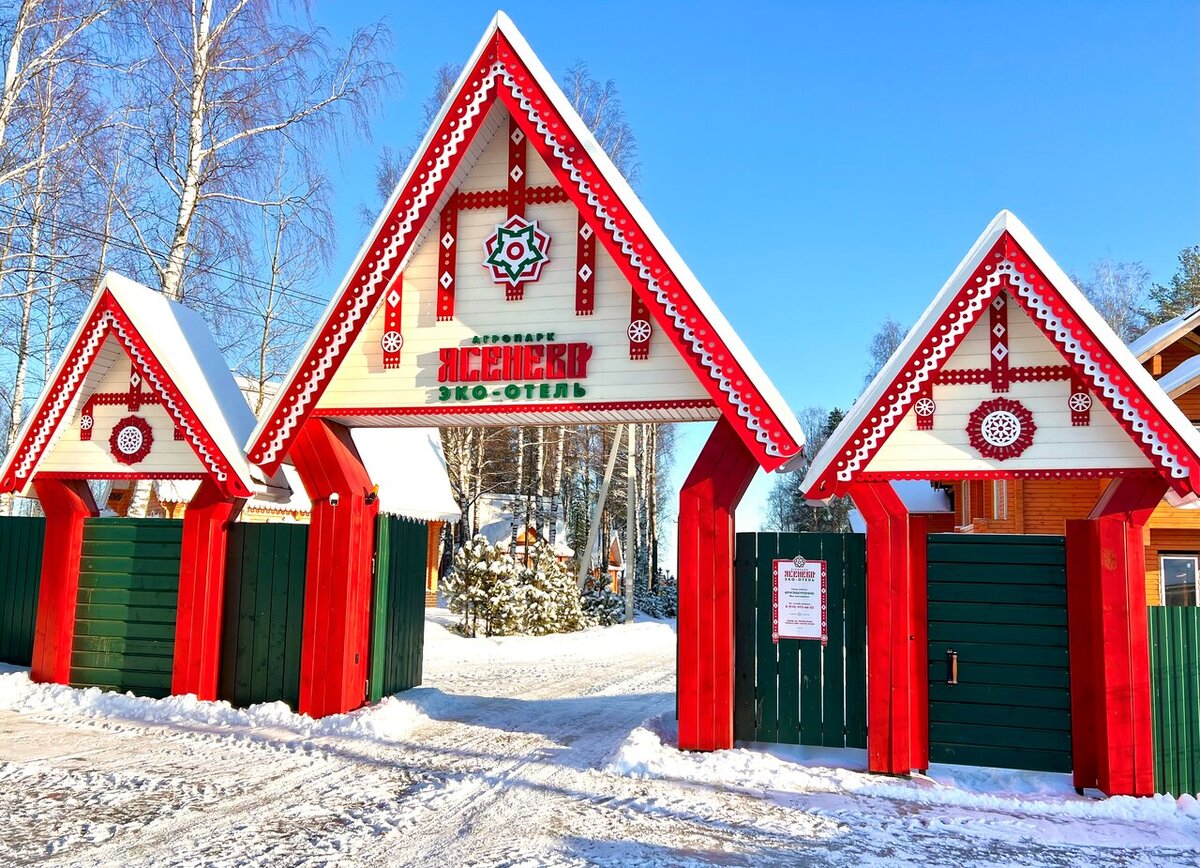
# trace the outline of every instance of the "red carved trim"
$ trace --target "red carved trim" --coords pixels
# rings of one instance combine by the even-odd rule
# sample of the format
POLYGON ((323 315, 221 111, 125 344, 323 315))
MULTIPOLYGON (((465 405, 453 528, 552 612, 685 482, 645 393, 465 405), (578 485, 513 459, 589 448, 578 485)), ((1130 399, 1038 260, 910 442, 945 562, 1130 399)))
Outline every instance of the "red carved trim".
POLYGON ((475 191, 459 191, 455 194, 457 210, 481 210, 504 207, 509 202, 509 190, 475 191))
POLYGON ((153 432, 149 424, 141 417, 131 415, 123 418, 116 423, 112 429, 109 440, 110 450, 115 460, 124 464, 131 465, 139 463, 148 456, 152 448, 154 440, 153 432), (132 451, 126 451, 121 448, 122 437, 137 437, 137 445, 132 451))
POLYGON ((556 185, 544 185, 526 188, 525 201, 527 205, 538 204, 570 203, 570 199, 565 190, 556 185))
POLYGON ((1090 425, 1091 408, 1093 400, 1086 384, 1079 377, 1072 377, 1071 393, 1068 398, 1068 408, 1071 412, 1072 426, 1077 427, 1085 427, 1090 425))
MULTIPOLYGON (((1009 366, 1008 323, 1006 293, 1001 291, 989 306, 990 368, 992 391, 997 392, 1007 392, 1009 384, 1009 366)), ((1001 285, 1007 287, 1007 279, 1001 285)))
POLYGON ((462 194, 457 192, 450 197, 442 211, 440 217, 438 241, 439 255, 439 264, 437 280, 437 321, 453 320, 454 308, 457 253, 457 215, 462 194))
POLYGON ((710 399, 682 399, 678 400, 630 401, 578 403, 510 404, 479 404, 469 405, 379 408, 321 408, 313 412, 314 417, 329 418, 342 418, 364 416, 433 416, 450 415, 585 412, 626 411, 669 409, 701 409, 717 407, 716 403, 710 399))
POLYGON ((914 403, 914 414, 916 418, 916 430, 932 430, 937 407, 932 395, 932 387, 928 385, 914 403))
POLYGON ((1020 402, 1002 397, 998 397, 981 403, 970 414, 966 428, 972 447, 985 457, 1001 461, 1020 456, 1032 443, 1037 429, 1030 411, 1020 402), (999 424, 1008 426, 1008 430, 1001 430, 1006 442, 996 442, 989 429, 997 419, 1004 419, 999 424), (1011 432, 1013 425, 1017 430, 1011 432))
POLYGON ((525 204, 527 140, 515 117, 510 115, 508 139, 509 143, 508 176, 508 217, 522 216, 525 204))
MULTIPOLYGON (((1010 383, 1019 382, 1046 382, 1071 379, 1074 374, 1071 367, 1063 365, 1061 366, 1021 366, 1013 367, 1008 370, 1008 379, 1010 383)), ((933 385, 967 385, 988 383, 992 381, 993 373, 991 369, 973 368, 969 369, 946 369, 938 372, 932 379, 933 385)))
POLYGON ((1021 479, 1103 479, 1131 477, 1159 477, 1158 471, 1152 468, 1099 468, 1095 469, 1055 470, 1003 470, 999 469, 983 471, 870 471, 858 475, 855 479, 864 482, 878 482, 896 480, 949 481, 1021 479))
POLYGON ((403 345, 402 319, 403 283, 403 271, 396 276, 391 288, 387 292, 384 299, 384 330, 380 340, 383 353, 383 368, 394 369, 399 367, 401 359, 401 352, 403 345))
POLYGON ((207 474, 201 473, 166 472, 153 471, 149 474, 135 471, 103 471, 97 472, 87 471, 86 473, 70 471, 39 471, 37 477, 42 478, 63 480, 67 479, 86 480, 140 480, 149 478, 155 480, 201 480, 208 478, 207 474))
POLYGON ((630 323, 627 329, 627 335, 629 342, 629 356, 631 360, 643 360, 649 357, 650 342, 653 330, 648 309, 638 293, 631 286, 631 304, 630 323))
POLYGON ((575 310, 576 316, 591 316, 595 309, 595 269, 596 265, 595 248, 595 233, 580 212, 578 219, 577 243, 575 310))

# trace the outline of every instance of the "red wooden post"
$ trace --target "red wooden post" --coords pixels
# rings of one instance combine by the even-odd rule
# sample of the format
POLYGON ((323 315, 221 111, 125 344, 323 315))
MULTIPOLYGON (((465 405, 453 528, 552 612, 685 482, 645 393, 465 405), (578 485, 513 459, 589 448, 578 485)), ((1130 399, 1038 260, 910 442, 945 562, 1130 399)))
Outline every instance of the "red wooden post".
POLYGON ((678 564, 678 708, 680 749, 715 750, 733 746, 733 648, 734 596, 733 585, 734 511, 758 468, 757 461, 725 417, 717 422, 680 493, 678 564))
POLYGON ((85 517, 96 517, 98 511, 87 483, 81 480, 46 479, 35 475, 33 486, 46 517, 46 526, 31 671, 31 679, 36 682, 69 683, 85 517))
POLYGON ((289 452, 313 504, 307 554, 303 637, 301 656, 299 710, 316 718, 360 707, 366 699, 369 616, 372 581, 371 566, 374 543, 374 519, 378 509, 377 502, 366 503, 373 486, 345 427, 325 420, 309 419, 302 427, 289 452))
POLYGON ((1097 680, 1095 693, 1098 741, 1096 753, 1097 786, 1108 795, 1153 795, 1154 787, 1153 736, 1147 615, 1146 610, 1144 528, 1168 488, 1167 481, 1157 477, 1115 479, 1090 515, 1097 528, 1093 580, 1096 590, 1091 596, 1091 623, 1097 642, 1094 655, 1100 662, 1093 675, 1097 680))
POLYGON ((1099 746, 1105 739, 1100 729, 1103 724, 1098 711, 1097 691, 1102 684, 1102 662, 1097 632, 1098 595, 1097 586, 1099 541, 1096 522, 1088 520, 1068 520, 1066 524, 1067 595, 1073 778, 1075 787, 1080 790, 1099 786, 1098 761, 1099 746))
POLYGON ((849 486, 849 494, 867 522, 867 564, 868 694, 868 766, 871 771, 894 774, 909 774, 918 762, 928 763, 928 731, 925 693, 927 647, 919 638, 924 636, 924 572, 915 580, 913 573, 924 564, 923 526, 911 525, 907 510, 889 483, 856 483, 849 486))
POLYGON ((929 712, 927 564, 927 546, 928 524, 926 516, 908 516, 908 531, 910 594, 909 647, 910 669, 910 765, 925 772, 929 766, 929 712))
POLYGON ((238 505, 237 500, 225 496, 211 479, 205 479, 189 503, 184 515, 176 629, 172 678, 172 694, 194 694, 201 700, 217 699, 226 557, 229 524, 238 505))

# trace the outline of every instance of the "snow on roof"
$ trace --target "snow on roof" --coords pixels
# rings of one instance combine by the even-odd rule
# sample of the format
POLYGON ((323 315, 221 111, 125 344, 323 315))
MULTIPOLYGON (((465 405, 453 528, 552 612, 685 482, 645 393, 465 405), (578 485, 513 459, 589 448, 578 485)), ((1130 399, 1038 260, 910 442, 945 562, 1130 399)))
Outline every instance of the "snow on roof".
MULTIPOLYGON (((965 282, 1004 233, 1008 233, 1046 278, 1074 314, 1097 339, 1105 351, 1144 396, 1192 455, 1200 455, 1200 434, 1142 366, 1024 224, 1011 212, 1003 209, 990 223, 942 287, 904 340, 857 400, 833 434, 814 458, 800 488, 812 500, 826 500, 835 493, 827 488, 820 495, 815 488, 831 470, 831 464, 864 424, 869 414, 882 402, 885 392, 934 328, 965 282)), ((1194 464, 1192 474, 1200 473, 1194 464)), ((1191 500, 1196 496, 1190 493, 1185 496, 1191 500)))
POLYGON ((1197 306, 1174 318, 1151 328, 1129 345, 1129 350, 1140 362, 1144 362, 1169 346, 1185 334, 1200 326, 1200 305, 1197 306))
POLYGON ((1158 379, 1158 384, 1170 397, 1174 399, 1200 385, 1200 354, 1188 359, 1169 372, 1158 379))
MULTIPOLYGON (((700 380, 714 380, 721 394, 715 396, 718 405, 738 431, 751 431, 758 447, 780 459, 780 471, 793 469, 802 456, 806 436, 791 409, 624 178, 510 18, 499 10, 482 36, 427 131, 343 279, 284 381, 288 388, 281 390, 270 408, 259 421, 246 446, 266 467, 278 463, 286 452, 286 444, 316 402, 317 380, 313 379, 298 401, 291 396, 287 419, 277 418, 283 397, 309 367, 328 383, 342 356, 333 350, 314 369, 309 363, 327 324, 343 306, 352 280, 395 209, 398 201, 426 160, 434 138, 458 96, 465 87, 497 32, 503 35, 600 174, 681 283, 686 294, 710 324, 719 341, 762 398, 768 426, 772 415, 796 447, 795 454, 785 454, 756 417, 756 411, 743 403, 736 386, 723 376, 703 376, 700 380), (268 430, 282 431, 267 439, 268 430)), ((703 364, 717 370, 703 338, 693 333, 682 314, 675 313, 675 324, 703 364)), ((417 247, 414 242, 397 268, 403 269, 417 247)), ((632 263, 650 273, 630 250, 632 263)), ((352 341, 338 340, 333 347, 348 347, 352 341)), ((426 226, 436 219, 436 211, 429 216, 426 226)))
POLYGON ((351 436, 368 474, 378 487, 380 511, 422 521, 458 521, 462 516, 452 491, 438 429, 429 428, 351 429, 351 436))

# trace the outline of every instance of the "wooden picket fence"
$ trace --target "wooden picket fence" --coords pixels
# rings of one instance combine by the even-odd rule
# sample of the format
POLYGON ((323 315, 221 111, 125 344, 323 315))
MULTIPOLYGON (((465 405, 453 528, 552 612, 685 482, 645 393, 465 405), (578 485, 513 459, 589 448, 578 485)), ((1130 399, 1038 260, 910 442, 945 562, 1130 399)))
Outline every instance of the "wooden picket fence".
POLYGON ((1156 790, 1178 796, 1185 794, 1200 795, 1200 608, 1169 606, 1148 608, 1152 691, 1156 790))
POLYGON ((0 662, 23 666, 30 665, 33 645, 45 528, 45 519, 41 517, 5 517, 0 522, 0 662))
POLYGON ((735 553, 735 677, 734 732, 738 740, 841 747, 866 748, 866 567, 865 536, 859 534, 737 533, 735 553), (796 556, 828 562, 828 643, 783 639, 776 644, 772 637, 773 561, 778 558, 790 559, 796 556))
POLYGON ((379 515, 376 523, 375 578, 371 617, 371 644, 368 697, 371 701, 419 685, 422 677, 425 601, 425 570, 428 545, 427 525, 393 516, 379 515))

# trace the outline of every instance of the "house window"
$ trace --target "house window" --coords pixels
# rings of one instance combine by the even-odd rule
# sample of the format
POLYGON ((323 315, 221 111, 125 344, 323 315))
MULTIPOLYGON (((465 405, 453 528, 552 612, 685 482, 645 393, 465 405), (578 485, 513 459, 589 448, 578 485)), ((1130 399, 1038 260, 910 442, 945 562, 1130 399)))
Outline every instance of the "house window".
POLYGON ((1163 591, 1163 601, 1165 605, 1184 606, 1200 606, 1200 584, 1197 579, 1200 572, 1200 556, 1193 554, 1161 554, 1160 559, 1160 573, 1163 591))
POLYGON ((998 520, 1007 520, 1008 516, 1008 487, 1007 480, 997 480, 993 482, 993 519, 998 520))

